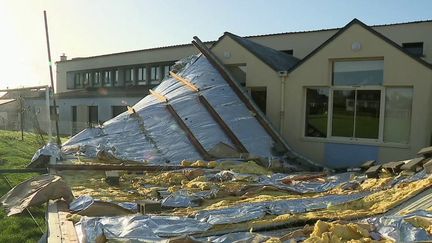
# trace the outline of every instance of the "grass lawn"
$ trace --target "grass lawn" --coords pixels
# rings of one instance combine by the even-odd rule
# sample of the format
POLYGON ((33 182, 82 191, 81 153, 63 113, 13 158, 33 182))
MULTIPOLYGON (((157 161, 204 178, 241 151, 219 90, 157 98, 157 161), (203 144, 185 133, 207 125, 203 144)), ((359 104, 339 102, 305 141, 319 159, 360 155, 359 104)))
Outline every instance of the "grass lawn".
MULTIPOLYGON (((0 169, 23 168, 29 163, 33 155, 40 146, 34 134, 29 133, 25 133, 24 141, 21 141, 21 132, 6 131, 0 130, 0 169)), ((10 243, 19 242, 37 242, 43 234, 26 211, 18 215, 7 217, 4 210, 0 208, 0 242, 6 242, 10 243)), ((30 209, 43 231, 46 231, 45 218, 45 206, 41 206, 39 207, 32 207, 30 209)), ((5 174, 13 186, 23 181, 36 175, 32 173, 25 174, 5 174)), ((0 196, 3 196, 9 189, 9 187, 1 174, 0 176, 0 196)))

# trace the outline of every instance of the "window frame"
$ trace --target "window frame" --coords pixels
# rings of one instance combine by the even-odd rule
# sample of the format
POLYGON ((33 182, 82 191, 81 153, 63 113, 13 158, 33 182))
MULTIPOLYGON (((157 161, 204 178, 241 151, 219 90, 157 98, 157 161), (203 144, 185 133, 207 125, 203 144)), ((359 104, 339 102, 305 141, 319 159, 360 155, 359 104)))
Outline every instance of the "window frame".
POLYGON ((161 81, 161 69, 160 65, 155 65, 150 67, 150 84, 154 85, 155 84, 159 84, 161 81), (155 71, 154 76, 156 77, 153 77, 153 73, 152 72, 154 69, 155 71))
POLYGON ((329 102, 328 113, 327 134, 327 138, 330 138, 334 140, 341 141, 347 141, 370 142, 374 142, 383 143, 384 124, 385 104, 385 86, 374 86, 333 86, 329 87, 329 102), (354 117, 353 132, 353 136, 351 137, 333 136, 333 108, 334 102, 333 98, 335 90, 351 90, 355 91, 360 90, 380 90, 380 103, 379 120, 378 139, 364 138, 360 138, 354 137, 356 129, 356 121, 357 93, 356 96, 354 106, 354 117))
MULTIPOLYGON (((367 61, 380 60, 384 61, 384 57, 371 57, 369 58, 345 58, 329 59, 329 74, 327 84, 303 86, 302 113, 301 120, 302 118, 302 129, 299 129, 301 133, 300 136, 304 141, 327 142, 333 142, 349 144, 374 145, 389 147, 406 148, 410 148, 410 142, 406 143, 388 142, 384 141, 384 128, 385 118, 386 96, 386 88, 412 88, 414 93, 414 87, 411 85, 395 85, 387 86, 384 79, 382 85, 356 85, 338 86, 333 85, 333 79, 334 63, 344 61, 367 61), (380 90, 380 101, 379 124, 378 139, 359 138, 351 137, 340 137, 332 135, 333 121, 333 104, 334 90, 342 90, 380 90), (307 89, 323 89, 325 88, 329 90, 328 103, 327 132, 327 137, 317 137, 307 136, 306 133, 307 89)), ((412 111, 414 102, 412 100, 411 113, 412 111)), ((383 79, 385 76, 385 71, 383 68, 383 79)), ((411 127, 412 125, 412 116, 411 118, 411 127)))

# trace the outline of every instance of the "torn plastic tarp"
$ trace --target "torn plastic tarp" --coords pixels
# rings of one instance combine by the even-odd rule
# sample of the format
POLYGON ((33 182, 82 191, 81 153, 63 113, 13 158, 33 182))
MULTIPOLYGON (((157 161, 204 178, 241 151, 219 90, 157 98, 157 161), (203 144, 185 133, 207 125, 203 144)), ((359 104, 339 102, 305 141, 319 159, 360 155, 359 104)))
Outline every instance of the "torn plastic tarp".
POLYGON ((389 185, 391 187, 398 185, 402 183, 408 183, 416 181, 427 178, 430 175, 428 174, 427 174, 425 170, 421 170, 413 175, 406 177, 400 176, 393 179, 389 185))
POLYGON ((124 207, 122 205, 110 202, 107 202, 98 200, 94 200, 91 196, 84 195, 79 197, 69 204, 69 210, 73 213, 81 215, 97 217, 98 216, 117 216, 131 214, 136 213, 136 203, 134 210, 124 207))
POLYGON ((202 200, 210 198, 215 197, 217 190, 202 191, 194 193, 190 192, 186 190, 180 190, 178 191, 173 193, 168 196, 161 201, 161 205, 165 207, 195 207, 199 206, 202 200))
MULTIPOLYGON (((73 151, 73 147, 82 146, 95 151, 99 144, 115 148, 115 157, 124 160, 147 162, 151 164, 163 164, 168 163, 177 164, 184 159, 192 160, 203 159, 186 135, 166 108, 166 105, 153 96, 148 95, 132 107, 137 112, 131 115, 126 112, 104 123, 102 127, 96 128, 89 128, 73 137, 64 144, 62 150, 67 151, 73 151)), ((189 66, 177 74, 189 80, 200 89, 200 94, 207 100, 246 148, 256 156, 265 157, 272 157, 272 148, 275 142, 240 99, 220 74, 208 61, 203 55, 192 61, 189 66)), ((156 92, 167 97, 170 104, 202 145, 207 152, 221 142, 233 147, 231 140, 213 119, 210 114, 199 101, 198 94, 192 91, 174 78, 168 78, 155 88, 156 92)), ((88 155, 95 155, 97 152, 87 152, 88 155)))
POLYGON ((128 238, 146 240, 150 241, 155 240, 160 240, 160 237, 167 237, 204 232, 211 228, 210 224, 190 218, 170 216, 159 216, 137 215, 132 216, 114 217, 103 217, 99 218, 83 217, 81 219, 76 225, 77 232, 80 242, 93 242, 104 235, 106 239, 121 238, 128 238))
POLYGON ((33 156, 30 163, 27 167, 31 168, 46 167, 50 160, 50 157, 53 157, 58 161, 62 159, 62 153, 60 149, 57 144, 53 143, 49 143, 45 145, 40 149, 39 148, 33 156))
POLYGON ((371 192, 360 192, 360 193, 344 195, 328 195, 320 197, 314 198, 306 198, 286 200, 273 202, 269 204, 268 208, 270 213, 276 215, 280 215, 290 213, 301 213, 315 210, 324 209, 332 205, 338 205, 357 200, 371 194, 371 192))
POLYGON ((8 213, 8 216, 20 213, 26 208, 35 205, 39 205, 51 200, 63 198, 67 203, 71 202, 74 198, 70 188, 60 176, 52 175, 40 175, 25 181, 16 186, 3 196, 0 199, 0 204, 5 207, 8 213))
POLYGON ((220 236, 216 236, 205 238, 207 239, 202 239, 202 242, 223 243, 258 243, 267 241, 270 237, 268 236, 263 235, 255 233, 247 232, 238 232, 234 233, 231 233, 220 236))
POLYGON ((424 228, 417 227, 410 223, 405 220, 417 216, 421 216, 432 220, 432 213, 426 211, 420 210, 403 216, 390 216, 374 217, 362 220, 362 222, 374 225, 375 228, 377 228, 380 234, 397 242, 428 242, 432 241, 432 235, 428 233, 424 228))
POLYGON ((360 193, 345 195, 329 195, 313 198, 306 198, 285 200, 265 202, 247 203, 228 208, 211 210, 205 210, 198 212, 195 216, 196 219, 203 222, 207 222, 214 225, 244 222, 256 219, 261 218, 266 214, 280 215, 290 213, 302 213, 315 210, 324 209, 331 205, 338 205, 357 200, 371 194, 371 192, 360 192, 360 193))
POLYGON ((201 211, 196 214, 195 218, 200 221, 209 223, 213 225, 220 224, 227 224, 244 222, 252 220, 261 218, 265 215, 267 210, 265 205, 253 204, 255 205, 244 205, 240 207, 220 209, 215 210, 201 211))
POLYGON ((260 180, 259 184, 264 185, 271 185, 276 187, 280 189, 287 190, 295 192, 304 194, 305 193, 315 193, 324 192, 332 189, 342 184, 350 181, 354 174, 355 173, 347 172, 326 177, 325 182, 315 181, 301 181, 297 182, 293 185, 288 185, 281 182, 282 179, 286 177, 286 174, 275 174, 270 177, 262 176, 260 180))

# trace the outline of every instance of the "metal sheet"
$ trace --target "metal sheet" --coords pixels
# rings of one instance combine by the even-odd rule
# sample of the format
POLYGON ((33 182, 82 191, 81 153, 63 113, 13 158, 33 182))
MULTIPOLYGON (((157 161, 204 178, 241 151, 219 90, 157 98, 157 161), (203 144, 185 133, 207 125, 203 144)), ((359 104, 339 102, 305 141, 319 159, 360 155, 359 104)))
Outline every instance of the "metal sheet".
MULTIPOLYGON (((184 159, 192 160, 203 159, 177 124, 166 109, 164 104, 160 103, 155 97, 148 95, 132 107, 137 111, 135 117, 124 113, 104 123, 102 127, 86 129, 73 137, 64 144, 63 151, 67 151, 74 147, 87 145, 85 155, 94 156, 99 143, 115 149, 114 155, 118 158, 126 160, 140 161, 152 164, 159 164, 170 163, 177 164, 184 159)), ((254 116, 239 99, 219 73, 208 61, 203 56, 191 61, 188 67, 178 74, 189 80, 200 89, 202 94, 209 102, 248 150, 259 156, 266 157, 272 157, 271 149, 274 142, 270 135, 263 129, 254 116)), ((173 78, 167 78, 160 85, 156 87, 155 91, 165 96, 205 149, 208 150, 220 142, 232 145, 230 140, 199 101, 197 95, 173 78)))

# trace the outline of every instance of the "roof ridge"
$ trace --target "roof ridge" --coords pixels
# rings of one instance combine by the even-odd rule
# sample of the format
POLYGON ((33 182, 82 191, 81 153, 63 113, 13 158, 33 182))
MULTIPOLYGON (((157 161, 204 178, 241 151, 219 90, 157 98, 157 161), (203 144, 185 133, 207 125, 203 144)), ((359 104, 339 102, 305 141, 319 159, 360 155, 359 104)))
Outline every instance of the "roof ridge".
POLYGON ((420 58, 413 55, 405 50, 400 46, 392 40, 382 34, 376 30, 371 26, 367 25, 355 17, 354 19, 350 21, 350 22, 340 29, 323 43, 313 50, 288 71, 291 72, 308 60, 323 48, 335 39, 342 34, 353 25, 357 24, 368 31, 372 34, 389 44, 413 59, 418 62, 431 69, 432 69, 432 64, 431 64, 420 58))
MULTIPOLYGON (((144 51, 148 51, 169 48, 192 46, 192 44, 188 43, 179 44, 164 46, 154 47, 134 50, 97 55, 82 57, 76 57, 69 60, 63 61, 56 61, 56 63, 61 63, 86 59, 96 58, 117 55, 126 54, 144 51)), ((324 31, 340 30, 344 27, 336 27, 334 28, 320 29, 301 31, 282 32, 276 33, 264 34, 252 35, 240 36, 241 38, 245 38, 247 39, 257 37, 261 37, 281 35, 295 34, 308 33, 324 31)), ((387 24, 372 25, 369 27, 376 27, 389 26, 407 24, 411 24, 428 22, 432 22, 432 19, 427 19, 425 20, 421 20, 405 22, 402 22, 387 24)), ((215 44, 219 39, 217 40, 206 41, 203 43, 210 44, 215 44)), ((226 31, 225 30, 224 34, 228 33, 238 36, 230 32, 226 31)), ((356 18, 352 19, 362 22, 356 18)))
MULTIPOLYGON (((310 30, 298 31, 293 31, 274 33, 265 34, 251 35, 243 36, 243 38, 263 37, 268 36, 280 35, 295 34, 307 33, 325 31, 339 30, 340 29, 344 27, 334 27, 332 28, 314 29, 310 30)), ((397 25, 410 24, 423 23, 432 22, 432 19, 426 19, 424 20, 420 20, 404 22, 400 22, 388 24, 382 24, 370 25, 371 28, 375 27, 390 26, 397 25)), ((361 21, 356 18, 352 19, 355 20, 361 21)))

